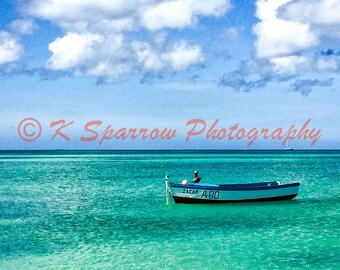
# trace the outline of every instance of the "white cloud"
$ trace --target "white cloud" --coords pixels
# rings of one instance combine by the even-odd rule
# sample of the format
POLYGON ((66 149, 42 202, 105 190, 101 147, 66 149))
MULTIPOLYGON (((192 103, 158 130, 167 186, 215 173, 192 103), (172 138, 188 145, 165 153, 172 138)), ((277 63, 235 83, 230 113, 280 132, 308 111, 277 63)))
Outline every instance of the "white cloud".
POLYGON ((182 28, 192 26, 197 18, 197 16, 203 15, 204 16, 219 16, 223 15, 226 11, 230 9, 230 2, 223 0, 212 0, 208 1, 204 0, 175 0, 171 1, 159 1, 159 3, 155 5, 151 5, 143 10, 141 18, 142 24, 147 28, 151 30, 158 30, 166 27, 173 28, 182 28))
POLYGON ((175 44, 171 47, 167 47, 153 48, 149 43, 138 41, 134 41, 131 45, 124 42, 123 35, 118 34, 105 36, 103 35, 69 33, 62 37, 57 39, 49 45, 49 50, 53 53, 47 63, 47 67, 53 70, 62 70, 69 69, 74 71, 75 75, 80 76, 84 75, 104 78, 107 81, 112 81, 117 79, 121 76, 132 71, 139 66, 146 70, 153 71, 159 71, 165 68, 170 68, 176 71, 180 71, 203 61, 203 56, 201 48, 196 45, 190 45, 183 41, 175 44))
POLYGON ((148 0, 144 1, 124 0, 117 0, 113 1, 103 0, 95 0, 97 1, 89 0, 32 0, 26 8, 27 12, 33 16, 39 17, 57 22, 64 22, 66 21, 71 22, 84 21, 88 22, 90 21, 94 22, 103 19, 123 17, 122 16, 127 13, 131 13, 135 8, 140 6, 144 2, 147 4, 154 1, 148 0))
POLYGON ((97 65, 92 67, 87 70, 84 74, 80 73, 80 75, 84 75, 98 77, 103 78, 105 82, 109 83, 113 82, 117 80, 123 75, 127 73, 131 72, 131 65, 122 62, 100 61, 97 65))
POLYGON ((280 56, 289 55, 311 47, 318 43, 318 39, 314 34, 310 33, 308 24, 304 24, 276 19, 275 20, 263 21, 257 24, 254 28, 255 33, 259 37, 256 42, 257 56, 260 58, 268 58, 280 56))
POLYGON ((321 1, 317 0, 297 0, 287 4, 280 8, 278 16, 285 19, 298 22, 307 23, 310 25, 310 30, 314 35, 318 36, 322 40, 327 39, 340 40, 340 34, 339 30, 340 24, 340 0, 325 0, 321 1))
POLYGON ((330 26, 336 24, 340 24, 340 1, 336 0, 298 0, 289 3, 280 10, 280 16, 281 16, 289 20, 304 22, 308 22, 314 25, 321 25, 330 26))
POLYGON ((66 34, 50 43, 49 50, 53 53, 47 63, 47 67, 54 70, 71 70, 77 75, 83 75, 101 77, 108 81, 119 78, 121 75, 141 69, 153 71, 159 71, 163 69, 172 69, 176 71, 184 70, 203 61, 203 53, 200 46, 183 41, 174 40, 170 44, 166 42, 167 36, 166 32, 168 28, 175 28, 180 29, 194 26, 201 16, 222 16, 231 8, 230 0, 117 0, 113 1, 105 0, 31 0, 26 7, 27 15, 51 21, 61 27, 66 34), (147 33, 148 38, 140 41, 130 34, 141 30, 147 33))
POLYGON ((335 71, 339 68, 338 67, 337 63, 335 59, 318 59, 316 62, 316 68, 321 71, 335 71))
POLYGON ((229 0, 157 0, 117 0, 113 1, 107 0, 99 0, 95 1, 89 0, 33 0, 30 5, 25 8, 30 15, 50 20, 57 22, 70 30, 74 30, 69 28, 74 26, 88 29, 93 24, 118 24, 129 21, 127 29, 131 27, 133 21, 136 27, 141 25, 152 30, 158 30, 162 28, 180 28, 192 26, 198 16, 220 16, 229 10, 231 6, 229 0))
POLYGON ((7 32, 2 31, 1 33, 0 31, 0 65, 9 63, 17 61, 23 54, 24 51, 22 46, 17 40, 14 36, 7 32))
POLYGON ((257 17, 262 20, 254 26, 254 31, 257 36, 256 44, 257 57, 262 58, 269 58, 289 55, 311 47, 318 43, 318 37, 311 33, 308 24, 279 19, 277 15, 278 8, 280 7, 279 3, 283 3, 289 2, 289 0, 281 1, 267 0, 269 1, 261 0, 257 2, 257 17))
POLYGON ((162 55, 162 58, 169 62, 172 68, 177 71, 183 70, 187 68, 192 65, 202 62, 204 58, 203 57, 201 49, 198 45, 189 45, 184 42, 180 42, 180 43, 174 45, 171 51, 166 53, 162 55))
POLYGON ((165 65, 165 64, 162 60, 159 52, 155 51, 148 43, 139 41, 135 41, 134 43, 133 41, 132 48, 134 49, 137 59, 138 63, 143 65, 143 67, 147 70, 157 71, 162 69, 165 65))
POLYGON ((124 61, 124 58, 130 58, 130 54, 124 46, 122 35, 111 35, 107 36, 90 34, 88 33, 85 34, 69 33, 63 37, 57 39, 49 45, 49 49, 53 54, 47 63, 47 67, 53 70, 62 70, 69 69, 73 70, 76 76, 91 76, 104 78, 105 81, 110 82, 119 79, 119 77, 132 71, 132 63, 129 61, 124 61))
POLYGON ((123 35, 113 35, 105 36, 101 35, 68 33, 63 37, 57 39, 49 45, 49 50, 53 53, 47 63, 47 67, 53 70, 61 70, 70 69, 74 71, 75 75, 80 76, 84 75, 98 77, 102 77, 107 81, 112 81, 117 79, 121 76, 132 71, 136 66, 136 61, 144 70, 155 71, 159 71, 165 68, 170 68, 176 71, 184 70, 190 66, 197 64, 203 61, 203 56, 201 48, 197 45, 191 45, 183 41, 177 43, 170 47, 153 48, 149 43, 138 41, 134 41, 131 45, 125 44, 123 39, 123 35))
POLYGON ((102 37, 98 35, 88 34, 82 34, 82 35, 75 33, 69 33, 62 38, 58 38, 53 42, 49 44, 49 50, 53 53, 52 57, 48 60, 48 67, 55 70, 60 70, 74 67, 79 65, 83 65, 87 60, 91 59, 94 53, 94 48, 95 42, 99 42, 102 41, 102 37))
POLYGON ((303 65, 307 65, 309 61, 307 57, 301 56, 297 56, 293 55, 295 56, 290 56, 274 58, 270 59, 270 63, 272 64, 273 70, 276 73, 280 75, 294 75, 297 73, 298 69, 302 69, 303 65))
MULTIPOLYGON (((0 31, 0 65, 5 64, 16 62, 18 60, 22 57, 24 53, 24 49, 20 41, 20 36, 24 34, 31 34, 37 27, 34 21, 30 19, 19 19, 11 22, 7 27, 9 30, 9 32, 4 31, 0 31)), ((10 73, 14 66, 6 68, 6 72, 10 73)))
POLYGON ((184 70, 190 66, 197 64, 203 61, 203 57, 201 48, 197 45, 190 45, 183 41, 173 45, 170 49, 168 49, 164 52, 157 51, 153 49, 150 45, 144 42, 134 42, 133 47, 137 56, 138 62, 142 64, 146 70, 157 71, 162 69, 166 67, 171 67, 173 70, 178 71, 184 70))
POLYGON ((16 20, 10 23, 10 28, 13 29, 11 30, 20 34, 32 34, 34 30, 36 30, 38 27, 36 23, 31 19, 18 19, 20 20, 16 20))
POLYGON ((306 69, 324 71, 335 71, 337 68, 337 61, 333 59, 322 59, 320 55, 309 53, 313 50, 320 50, 319 46, 328 38, 340 41, 340 35, 337 30, 340 26, 340 0, 326 0, 322 1, 316 0, 257 0, 256 4, 257 8, 256 15, 260 20, 253 28, 256 38, 255 45, 257 59, 265 59, 270 63, 272 72, 282 75, 295 75, 301 70, 306 69))
POLYGON ((135 23, 133 17, 125 17, 127 18, 109 19, 103 19, 96 21, 88 21, 84 20, 80 21, 61 21, 59 24, 65 31, 82 33, 87 32, 99 33, 104 34, 108 34, 114 32, 132 31, 135 27, 135 23))
MULTIPOLYGON (((95 1, 89 0, 32 0, 26 7, 26 12, 31 16, 51 21, 57 24, 66 32, 75 32, 81 34, 90 32, 96 34, 108 34, 114 32, 130 31, 136 28, 137 24, 136 23, 137 18, 136 13, 141 6, 143 1, 125 0, 117 0, 113 1, 105 0, 99 0, 95 1)), ((152 2, 151 0, 145 0, 145 3, 152 2)))

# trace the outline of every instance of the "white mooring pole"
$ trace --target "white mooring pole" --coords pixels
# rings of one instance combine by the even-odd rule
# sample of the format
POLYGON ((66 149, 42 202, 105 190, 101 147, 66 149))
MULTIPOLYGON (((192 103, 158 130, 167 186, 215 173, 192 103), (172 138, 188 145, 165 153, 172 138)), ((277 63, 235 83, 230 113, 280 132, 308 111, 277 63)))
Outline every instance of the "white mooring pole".
POLYGON ((165 179, 166 179, 165 184, 166 199, 166 204, 169 204, 169 192, 168 181, 170 177, 167 175, 166 174, 165 179))

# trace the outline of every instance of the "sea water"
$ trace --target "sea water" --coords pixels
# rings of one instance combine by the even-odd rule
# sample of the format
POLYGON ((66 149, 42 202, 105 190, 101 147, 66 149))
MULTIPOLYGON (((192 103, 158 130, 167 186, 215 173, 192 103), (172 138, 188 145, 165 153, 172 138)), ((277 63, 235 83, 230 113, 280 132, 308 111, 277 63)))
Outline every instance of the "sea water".
POLYGON ((18 152, 1 151, 0 156, 0 269, 208 269, 340 269, 339 231, 340 223, 339 213, 340 197, 340 151, 26 151, 18 152), (165 204, 164 174, 170 174, 170 181, 192 180, 194 170, 198 170, 203 183, 242 183, 272 181, 287 183, 299 181, 301 185, 298 197, 289 201, 208 205, 165 204))

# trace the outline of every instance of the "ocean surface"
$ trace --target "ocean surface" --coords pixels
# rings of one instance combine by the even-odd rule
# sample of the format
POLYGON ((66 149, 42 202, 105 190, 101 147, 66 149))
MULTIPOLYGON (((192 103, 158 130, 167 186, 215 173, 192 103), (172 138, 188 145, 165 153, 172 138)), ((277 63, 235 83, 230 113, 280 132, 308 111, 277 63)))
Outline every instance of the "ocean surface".
POLYGON ((340 151, 251 151, 28 151, 0 151, 0 269, 196 269, 340 269, 340 151), (299 181, 301 185, 298 197, 292 201, 206 205, 165 204, 164 175, 169 174, 172 181, 192 180, 194 170, 199 170, 202 182, 215 183, 240 183, 275 180, 285 183, 299 181))

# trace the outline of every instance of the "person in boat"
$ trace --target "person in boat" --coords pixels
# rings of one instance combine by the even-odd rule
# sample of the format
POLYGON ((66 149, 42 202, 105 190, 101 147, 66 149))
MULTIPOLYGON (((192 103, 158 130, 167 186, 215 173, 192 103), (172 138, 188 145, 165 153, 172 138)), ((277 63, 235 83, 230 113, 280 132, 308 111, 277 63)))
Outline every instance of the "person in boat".
POLYGON ((201 179, 198 175, 198 171, 194 171, 194 177, 193 182, 195 183, 199 183, 201 179))

